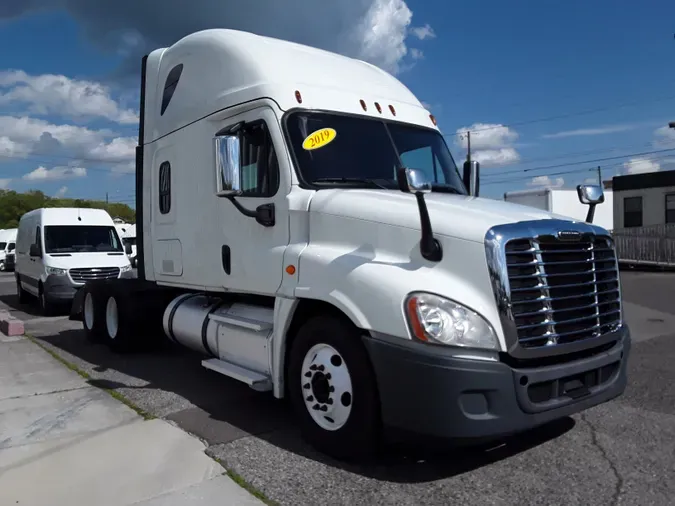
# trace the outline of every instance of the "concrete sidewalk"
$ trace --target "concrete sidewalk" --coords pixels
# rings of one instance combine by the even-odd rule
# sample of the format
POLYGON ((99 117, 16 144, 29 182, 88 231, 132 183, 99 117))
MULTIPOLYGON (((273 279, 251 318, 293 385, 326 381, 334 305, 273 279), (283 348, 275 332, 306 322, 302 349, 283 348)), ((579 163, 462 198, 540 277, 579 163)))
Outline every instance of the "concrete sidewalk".
POLYGON ((204 453, 205 444, 162 419, 146 420, 104 391, 90 385, 81 376, 67 368, 30 340, 20 337, 7 337, 0 333, 0 504, 28 506, 111 506, 138 505, 155 506, 226 505, 259 506, 263 504, 223 474, 226 470, 204 453))

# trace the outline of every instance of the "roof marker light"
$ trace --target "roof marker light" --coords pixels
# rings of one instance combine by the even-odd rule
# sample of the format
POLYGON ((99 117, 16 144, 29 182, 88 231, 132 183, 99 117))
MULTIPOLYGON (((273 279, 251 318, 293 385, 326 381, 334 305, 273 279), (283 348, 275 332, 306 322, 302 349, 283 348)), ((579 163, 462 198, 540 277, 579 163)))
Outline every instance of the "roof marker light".
POLYGON ((296 90, 295 93, 295 97, 298 103, 301 104, 302 102, 302 97, 300 91, 296 90))
POLYGON ((360 103, 364 111, 367 111, 367 106, 364 100, 362 99, 361 98, 360 103))
POLYGON ((377 102, 375 102, 375 104, 376 108, 379 113, 382 113, 382 109, 379 103, 377 102))
POLYGON ((437 122, 435 116, 432 114, 429 115, 429 116, 434 126, 438 125, 437 124, 437 122))
POLYGON ((392 115, 396 116, 396 112, 394 107, 391 105, 389 105, 389 108, 392 114, 392 115))

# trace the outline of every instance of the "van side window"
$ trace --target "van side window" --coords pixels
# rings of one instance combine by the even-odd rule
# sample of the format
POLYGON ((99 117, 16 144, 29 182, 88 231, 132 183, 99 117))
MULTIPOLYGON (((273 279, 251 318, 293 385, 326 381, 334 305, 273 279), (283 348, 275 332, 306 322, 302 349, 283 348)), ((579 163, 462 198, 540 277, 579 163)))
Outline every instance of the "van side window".
POLYGON ((167 77, 164 88, 161 106, 160 116, 164 116, 163 115, 167 108, 176 89, 179 80, 183 70, 183 64, 179 64, 172 68, 167 77))
POLYGON ((37 227, 36 230, 35 243, 38 247, 39 250, 42 250, 42 244, 41 231, 40 227, 37 227))
POLYGON ((279 166, 276 152, 269 132, 264 121, 251 125, 244 130, 241 141, 241 170, 243 195, 253 197, 270 197, 277 193, 279 186, 279 166))
POLYGON ((159 209, 162 214, 168 214, 171 208, 171 167, 169 161, 164 161, 159 168, 159 209))

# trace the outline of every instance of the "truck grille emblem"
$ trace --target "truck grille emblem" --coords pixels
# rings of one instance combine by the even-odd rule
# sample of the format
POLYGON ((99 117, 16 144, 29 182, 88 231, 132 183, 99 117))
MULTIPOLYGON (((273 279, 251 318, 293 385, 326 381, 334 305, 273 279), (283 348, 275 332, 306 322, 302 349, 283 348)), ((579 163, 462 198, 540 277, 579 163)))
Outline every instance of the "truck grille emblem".
POLYGON ((558 231, 557 236, 559 240, 569 242, 577 242, 581 240, 582 236, 581 232, 575 231, 571 231, 567 230, 565 231, 558 231))

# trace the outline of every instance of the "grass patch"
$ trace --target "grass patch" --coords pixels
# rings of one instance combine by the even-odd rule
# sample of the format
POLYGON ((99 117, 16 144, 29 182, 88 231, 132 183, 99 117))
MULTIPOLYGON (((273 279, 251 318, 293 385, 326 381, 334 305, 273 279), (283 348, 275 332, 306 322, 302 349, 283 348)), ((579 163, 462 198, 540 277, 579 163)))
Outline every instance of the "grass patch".
MULTIPOLYGON (((93 379, 88 373, 82 370, 74 364, 68 361, 42 343, 37 339, 25 333, 25 337, 45 351, 55 359, 69 369, 75 372, 89 382, 93 379)), ((116 390, 97 385, 91 385, 106 392, 112 397, 136 412, 140 416, 146 420, 151 420, 156 418, 156 417, 137 406, 123 395, 116 390)))
POLYGON ((272 500, 268 498, 261 492, 256 489, 249 483, 245 479, 235 472, 225 467, 227 476, 231 478, 234 482, 247 491, 252 495, 264 503, 269 506, 280 506, 277 502, 272 500))

